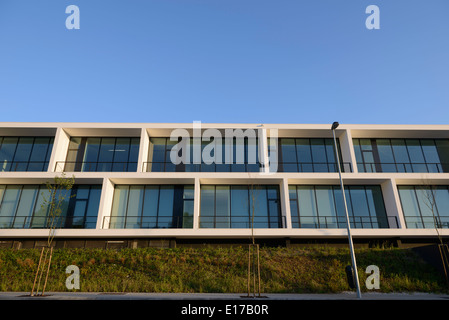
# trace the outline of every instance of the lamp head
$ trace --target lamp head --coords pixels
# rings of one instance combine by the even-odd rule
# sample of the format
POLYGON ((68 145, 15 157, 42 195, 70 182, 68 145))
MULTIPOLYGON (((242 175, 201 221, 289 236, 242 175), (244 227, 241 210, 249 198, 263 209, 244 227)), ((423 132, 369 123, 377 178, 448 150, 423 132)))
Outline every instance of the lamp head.
POLYGON ((337 122, 333 122, 331 129, 331 130, 335 130, 339 125, 339 123, 337 122))

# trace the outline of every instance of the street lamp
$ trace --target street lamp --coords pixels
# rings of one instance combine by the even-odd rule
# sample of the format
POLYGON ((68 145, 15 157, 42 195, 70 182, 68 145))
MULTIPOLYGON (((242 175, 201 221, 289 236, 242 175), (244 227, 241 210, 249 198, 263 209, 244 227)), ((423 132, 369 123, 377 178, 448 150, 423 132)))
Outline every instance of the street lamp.
POLYGON ((359 281, 357 269, 356 261, 351 233, 351 231, 348 211, 343 182, 342 178, 341 173, 340 161, 338 153, 335 131, 340 124, 337 122, 333 122, 331 129, 333 134, 334 143, 335 151, 335 156, 337 160, 339 176, 344 205, 347 225, 347 231, 349 243, 351 257, 355 281, 356 288, 357 292, 357 296, 360 300, 361 294, 359 281))

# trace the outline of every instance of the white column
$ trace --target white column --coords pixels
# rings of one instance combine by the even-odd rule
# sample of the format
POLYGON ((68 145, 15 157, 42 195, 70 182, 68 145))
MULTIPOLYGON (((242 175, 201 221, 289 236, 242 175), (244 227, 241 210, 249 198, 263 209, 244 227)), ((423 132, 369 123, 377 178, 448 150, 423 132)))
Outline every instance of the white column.
POLYGON ((199 222, 200 216, 200 182, 199 178, 195 178, 194 189, 194 208, 193 225, 193 229, 199 229, 199 225, 200 221, 199 222))
POLYGON ((406 228, 405 220, 404 218, 402 209, 396 183, 394 179, 389 179, 382 183, 381 186, 387 214, 388 217, 396 217, 398 225, 398 228, 402 229, 406 228))
MULTIPOLYGON (((358 173, 357 164, 357 163, 353 146, 352 135, 350 130, 349 129, 345 129, 338 137, 339 138, 342 157, 342 161, 348 163, 348 161, 351 165, 352 171, 354 173, 358 173)), ((347 171, 348 167, 342 164, 342 168, 346 173, 347 171)))
POLYGON ((144 164, 145 162, 152 161, 148 159, 149 149, 149 144, 150 144, 149 140, 149 136, 147 131, 146 128, 142 128, 141 130, 140 143, 138 161, 138 166, 137 171, 140 172, 146 172, 148 164, 144 164))
POLYGON ((64 129, 59 127, 56 132, 54 141, 53 148, 49 163, 48 170, 50 172, 62 172, 64 168, 64 164, 59 162, 64 162, 66 159, 68 149, 70 141, 70 137, 64 130, 64 129))
POLYGON ((269 173, 269 165, 268 159, 269 161, 268 154, 268 147, 267 130, 265 129, 258 129, 258 142, 259 150, 258 159, 259 163, 262 167, 261 168, 261 172, 265 173, 269 173))
POLYGON ((111 181, 110 179, 103 179, 102 190, 99 207, 98 214, 97 224, 96 229, 108 229, 109 225, 108 218, 104 221, 106 217, 110 217, 111 215, 115 185, 111 181))
POLYGON ((291 217, 290 202, 289 197, 288 180, 287 178, 283 178, 280 184, 280 194, 281 202, 282 214, 285 218, 286 223, 286 227, 287 229, 291 229, 292 228, 291 217))

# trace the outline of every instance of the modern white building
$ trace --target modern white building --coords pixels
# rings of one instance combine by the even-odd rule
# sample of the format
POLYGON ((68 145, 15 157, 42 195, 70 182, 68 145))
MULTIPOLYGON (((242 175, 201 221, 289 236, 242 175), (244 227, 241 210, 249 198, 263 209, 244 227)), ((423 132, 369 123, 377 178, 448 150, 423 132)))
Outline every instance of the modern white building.
MULTIPOLYGON (((259 243, 286 245, 321 243, 347 244, 346 222, 331 124, 204 124, 195 122, 184 124, 133 123, 0 123, 0 243, 2 247, 26 248, 42 245, 48 236, 48 210, 42 205, 46 192, 45 183, 64 173, 68 177, 75 176, 75 186, 69 191, 71 198, 65 203, 55 238, 57 247, 131 247, 247 243, 253 233, 259 243)), ((401 247, 436 242, 438 237, 449 237, 449 125, 372 125, 340 124, 336 133, 353 239, 356 246, 388 242, 401 247)))

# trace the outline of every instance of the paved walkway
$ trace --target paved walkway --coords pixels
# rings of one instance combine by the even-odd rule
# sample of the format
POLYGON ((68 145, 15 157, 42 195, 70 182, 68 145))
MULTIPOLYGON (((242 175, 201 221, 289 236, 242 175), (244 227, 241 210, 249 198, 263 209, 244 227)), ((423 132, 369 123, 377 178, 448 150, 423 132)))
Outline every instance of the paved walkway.
MULTIPOLYGON (((247 300, 260 302, 272 300, 282 301, 295 300, 359 300, 354 292, 347 292, 335 294, 263 294, 261 299, 247 298, 245 294, 198 293, 95 293, 73 292, 49 292, 44 296, 39 296, 31 297, 29 292, 0 292, 0 300, 241 300, 247 300)), ((413 293, 382 293, 371 292, 367 293, 362 293, 362 300, 449 300, 449 295, 441 294, 413 293)))

